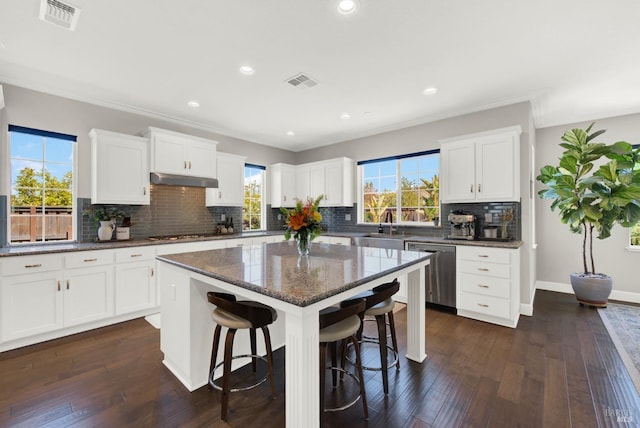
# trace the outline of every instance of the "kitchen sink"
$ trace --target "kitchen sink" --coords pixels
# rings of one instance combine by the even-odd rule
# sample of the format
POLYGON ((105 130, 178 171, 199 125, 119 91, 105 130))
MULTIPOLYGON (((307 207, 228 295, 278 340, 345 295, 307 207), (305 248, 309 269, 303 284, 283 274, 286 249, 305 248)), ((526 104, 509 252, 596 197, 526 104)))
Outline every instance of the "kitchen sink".
POLYGON ((375 247, 380 248, 391 249, 404 250, 404 239, 407 237, 400 235, 380 235, 380 236, 371 234, 371 235, 360 236, 352 238, 353 244, 357 246, 370 247, 375 247))

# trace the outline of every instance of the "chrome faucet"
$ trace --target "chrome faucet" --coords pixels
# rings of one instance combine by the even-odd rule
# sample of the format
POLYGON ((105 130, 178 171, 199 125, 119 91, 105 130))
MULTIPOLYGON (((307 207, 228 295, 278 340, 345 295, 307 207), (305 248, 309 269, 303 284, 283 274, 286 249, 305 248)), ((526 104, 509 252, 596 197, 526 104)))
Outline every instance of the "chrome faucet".
POLYGON ((391 211, 387 211, 385 214, 384 223, 388 223, 390 224, 389 229, 389 234, 390 236, 393 235, 394 230, 393 223, 393 216, 391 211))

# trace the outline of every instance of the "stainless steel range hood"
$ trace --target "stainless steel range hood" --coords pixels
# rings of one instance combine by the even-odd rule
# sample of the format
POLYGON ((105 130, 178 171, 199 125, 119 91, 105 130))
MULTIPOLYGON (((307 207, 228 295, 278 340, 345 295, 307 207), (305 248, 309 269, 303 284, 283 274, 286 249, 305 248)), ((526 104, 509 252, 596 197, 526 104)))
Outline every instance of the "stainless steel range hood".
POLYGON ((152 183, 157 184, 179 186, 197 187, 218 188, 218 179, 199 177, 187 176, 150 172, 150 178, 152 183))

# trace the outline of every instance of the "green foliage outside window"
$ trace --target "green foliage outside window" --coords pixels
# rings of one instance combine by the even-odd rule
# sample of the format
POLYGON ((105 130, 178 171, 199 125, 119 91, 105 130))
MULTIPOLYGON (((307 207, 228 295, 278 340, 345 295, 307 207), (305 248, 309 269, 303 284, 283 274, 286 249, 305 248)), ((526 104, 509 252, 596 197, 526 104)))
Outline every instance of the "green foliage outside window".
POLYGON ((242 217, 242 229, 246 231, 255 230, 263 230, 265 228, 262 222, 263 188, 262 184, 264 175, 264 171, 259 169, 253 168, 246 166, 245 171, 244 202, 242 217))
POLYGON ((429 154, 395 160, 384 160, 367 164, 362 167, 363 178, 362 199, 363 208, 362 218, 365 223, 383 223, 390 212, 394 223, 405 223, 414 224, 437 223, 440 213, 438 162, 438 154, 429 154))
POLYGON ((637 224, 631 228, 631 245, 634 246, 640 246, 640 223, 637 224))
POLYGON ((72 182, 72 174, 70 170, 60 179, 52 175, 47 171, 37 171, 29 167, 24 167, 18 174, 13 186, 14 190, 11 196, 11 203, 12 207, 25 207, 36 206, 57 207, 70 207, 72 204, 72 194, 71 190, 72 182))

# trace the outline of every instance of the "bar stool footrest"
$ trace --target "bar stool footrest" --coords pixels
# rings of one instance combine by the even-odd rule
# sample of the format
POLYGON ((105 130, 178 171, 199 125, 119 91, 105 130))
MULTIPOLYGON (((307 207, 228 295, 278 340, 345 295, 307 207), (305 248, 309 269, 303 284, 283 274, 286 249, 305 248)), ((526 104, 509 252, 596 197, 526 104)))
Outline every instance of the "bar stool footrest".
MULTIPOLYGON (((391 345, 387 345, 387 351, 390 351, 393 357, 388 360, 387 370, 397 365, 399 357, 399 354, 395 351, 391 345)), ((376 344, 379 347, 379 343, 377 339, 367 339, 364 335, 362 340, 358 341, 359 345, 366 343, 376 344)), ((363 362, 362 367, 363 370, 372 371, 382 371, 382 367, 377 367, 365 366, 363 362)), ((351 356, 352 355, 347 355, 346 358, 351 364, 355 364, 355 362, 351 356)), ((347 345, 347 350, 351 349, 353 346, 352 342, 347 345)), ((361 347, 361 353, 362 351, 362 345, 361 347)))
MULTIPOLYGON (((327 370, 336 371, 345 374, 355 381, 358 386, 357 393, 355 397, 351 399, 345 404, 339 406, 333 407, 326 407, 322 410, 325 412, 332 412, 341 411, 346 409, 352 406, 356 403, 361 399, 361 395, 359 392, 359 387, 360 383, 357 377, 352 373, 339 367, 329 366, 331 367, 327 367, 327 370)), ((344 381, 341 377, 340 382, 344 381)))
MULTIPOLYGON (((241 387, 234 388, 230 388, 229 392, 236 392, 249 390, 254 388, 260 385, 265 382, 268 378, 269 371, 268 372, 268 367, 265 375, 254 383, 250 385, 241 387)), ((214 383, 218 380, 222 380, 222 377, 216 379, 212 379, 217 369, 223 365, 225 361, 222 361, 215 366, 209 375, 209 385, 213 388, 219 391, 222 391, 222 387, 214 383)), ((264 362, 268 366, 268 362, 266 357, 258 355, 245 354, 243 355, 237 355, 230 358, 233 360, 243 358, 255 358, 264 362)))

